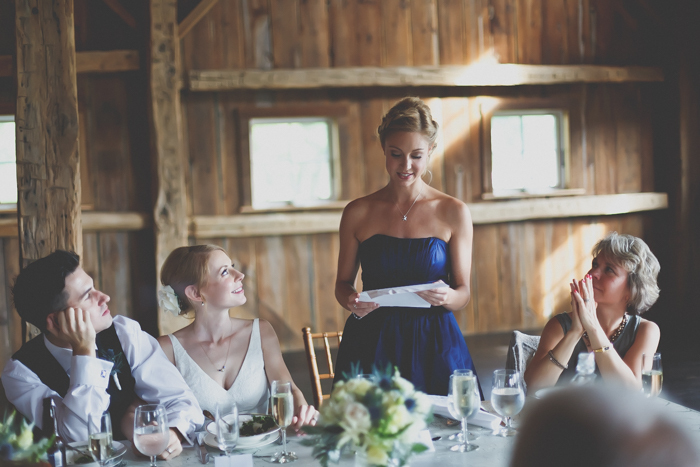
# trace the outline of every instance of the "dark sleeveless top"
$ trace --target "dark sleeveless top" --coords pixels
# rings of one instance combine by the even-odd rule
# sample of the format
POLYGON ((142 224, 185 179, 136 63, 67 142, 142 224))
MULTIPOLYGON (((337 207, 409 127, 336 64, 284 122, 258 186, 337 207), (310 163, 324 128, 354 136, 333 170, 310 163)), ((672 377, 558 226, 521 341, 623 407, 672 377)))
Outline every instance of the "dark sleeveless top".
MULTIPOLYGON (((346 322, 335 368, 336 381, 342 379, 345 372, 349 377, 354 364, 359 364, 361 373, 371 373, 374 366, 383 369, 390 365, 398 367, 402 377, 412 382, 417 389, 431 394, 446 395, 450 374, 456 369, 475 369, 463 336, 452 312, 442 307, 419 308, 397 307, 380 307, 359 320, 350 315, 346 322)), ((400 286, 429 283, 441 280, 449 284, 450 261, 447 243, 437 238, 400 238, 377 234, 360 243, 358 253, 362 268, 363 291, 400 286)))
MULTIPOLYGON (((109 410, 112 420, 113 439, 125 439, 121 429, 121 420, 128 407, 136 397, 134 389, 135 381, 132 375, 130 366, 125 356, 113 323, 109 328, 97 334, 96 338, 97 350, 97 358, 115 363, 110 376, 107 391, 110 396, 110 403, 109 410), (113 380, 113 374, 117 375, 121 388, 120 390, 113 380)), ((43 383, 62 397, 67 394, 70 382, 70 378, 55 358, 46 347, 42 333, 25 344, 14 354, 12 358, 21 362, 37 375, 43 383)))
MULTIPOLYGON (((641 321, 640 315, 630 315, 627 323, 622 333, 613 343, 613 347, 620 357, 624 358, 627 352, 634 343, 636 337, 639 324, 641 321)), ((568 362, 568 368, 561 373, 556 385, 568 383, 575 376, 579 353, 584 352, 589 352, 582 337, 577 344, 568 362)), ((568 333, 572 323, 569 313, 562 313, 555 316, 562 327, 564 334, 568 333)), ((597 364, 595 370, 596 375, 601 376, 597 364)))

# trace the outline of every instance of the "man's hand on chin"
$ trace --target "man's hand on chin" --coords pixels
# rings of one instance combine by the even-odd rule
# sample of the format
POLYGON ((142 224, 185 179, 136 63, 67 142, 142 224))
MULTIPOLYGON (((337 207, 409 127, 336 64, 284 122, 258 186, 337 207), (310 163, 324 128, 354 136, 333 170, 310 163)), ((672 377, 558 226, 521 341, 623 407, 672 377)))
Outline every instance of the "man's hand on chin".
POLYGON ((74 308, 70 307, 65 310, 50 314, 47 318, 47 331, 62 343, 71 347, 74 355, 96 356, 95 347, 96 332, 93 325, 89 314, 80 308, 74 308))

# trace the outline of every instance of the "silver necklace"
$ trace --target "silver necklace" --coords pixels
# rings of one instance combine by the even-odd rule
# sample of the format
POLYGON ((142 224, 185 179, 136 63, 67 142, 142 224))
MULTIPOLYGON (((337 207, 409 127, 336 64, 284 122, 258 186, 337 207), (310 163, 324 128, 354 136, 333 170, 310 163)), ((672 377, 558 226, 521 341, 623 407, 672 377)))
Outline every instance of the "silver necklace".
MULTIPOLYGON (((223 366, 219 369, 216 368, 216 367, 208 355, 207 351, 204 348, 201 343, 201 341, 199 344, 203 351, 204 351, 205 355, 213 367, 219 372, 224 372, 229 356, 232 338, 230 335, 229 340, 229 342, 227 350, 226 358, 223 366)), ((232 327, 232 323, 231 321, 230 328, 230 333, 231 335, 232 327)))
POLYGON ((409 213, 421 195, 424 187, 425 187, 425 184, 424 184, 418 194, 409 208, 406 212, 405 214, 401 211, 399 207, 398 202, 395 203, 397 208, 402 216, 402 221, 407 221, 407 217, 409 213))

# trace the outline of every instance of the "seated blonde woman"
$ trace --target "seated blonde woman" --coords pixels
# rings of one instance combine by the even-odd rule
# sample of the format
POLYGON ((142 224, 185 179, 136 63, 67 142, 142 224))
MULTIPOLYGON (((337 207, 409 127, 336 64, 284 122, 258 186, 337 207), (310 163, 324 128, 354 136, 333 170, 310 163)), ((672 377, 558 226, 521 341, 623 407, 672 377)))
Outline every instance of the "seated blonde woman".
POLYGON ((604 380, 615 380, 633 388, 641 388, 642 354, 652 354, 656 351, 660 337, 658 325, 639 316, 655 303, 659 295, 657 279, 660 268, 658 260, 642 240, 630 235, 622 235, 612 232, 594 247, 592 267, 584 279, 570 283, 571 311, 557 315, 546 324, 537 350, 524 375, 529 391, 569 381, 574 376, 579 352, 595 352, 596 371, 604 380))
POLYGON ((231 260, 222 248, 214 245, 199 245, 177 248, 168 256, 161 270, 161 281, 165 288, 159 293, 161 306, 177 314, 193 311, 194 319, 191 324, 170 335, 161 336, 158 340, 166 355, 177 368, 194 393, 202 409, 214 413, 217 403, 236 402, 240 413, 268 413, 269 385, 274 380, 292 381, 295 410, 293 425, 298 430, 303 424, 315 424, 317 413, 313 406, 308 405, 302 393, 294 384, 283 359, 275 331, 267 321, 257 319, 249 320, 229 317, 229 309, 244 304, 246 299, 242 281, 245 276, 234 268, 231 260))

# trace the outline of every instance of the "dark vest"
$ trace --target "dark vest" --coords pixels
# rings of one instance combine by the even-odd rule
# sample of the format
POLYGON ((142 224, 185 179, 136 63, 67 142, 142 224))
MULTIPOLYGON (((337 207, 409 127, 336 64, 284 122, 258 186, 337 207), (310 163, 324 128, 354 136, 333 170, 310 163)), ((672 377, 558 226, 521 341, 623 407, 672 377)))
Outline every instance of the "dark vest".
MULTIPOLYGON (((97 357, 114 363, 107 390, 110 397, 109 411, 111 416, 113 435, 114 439, 125 439, 121 429, 121 420, 128 407, 136 397, 134 390, 135 380, 132 375, 130 366, 125 356, 113 323, 109 328, 97 334, 96 340, 97 348, 97 357), (113 374, 117 374, 121 390, 117 386, 114 381, 113 374)), ((37 375, 43 383, 64 398, 69 388, 70 378, 46 347, 42 333, 25 344, 14 354, 12 358, 21 362, 37 375)))

